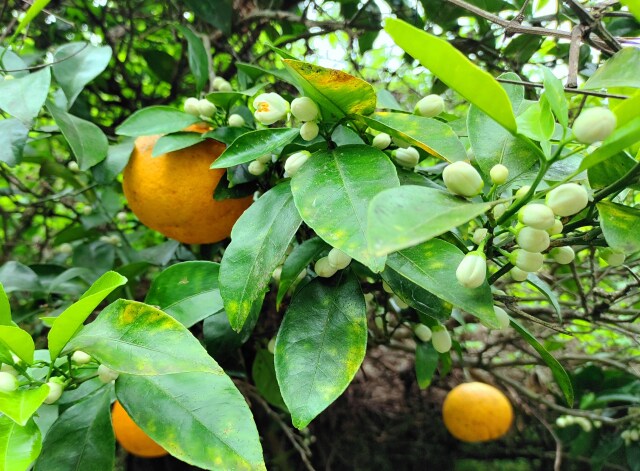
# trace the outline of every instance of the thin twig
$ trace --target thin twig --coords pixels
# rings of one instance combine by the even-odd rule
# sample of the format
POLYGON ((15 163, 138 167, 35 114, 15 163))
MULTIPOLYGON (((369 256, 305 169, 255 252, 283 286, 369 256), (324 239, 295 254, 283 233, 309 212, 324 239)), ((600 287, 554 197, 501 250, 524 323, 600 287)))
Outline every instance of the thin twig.
MULTIPOLYGON (((593 96, 605 98, 625 99, 629 98, 628 96, 587 90, 581 90, 570 88, 565 87, 564 91, 568 93, 579 94, 587 96, 593 96)), ((498 82, 511 84, 520 85, 527 87, 538 88, 543 88, 544 84, 527 81, 513 80, 509 79, 497 78, 498 82)))

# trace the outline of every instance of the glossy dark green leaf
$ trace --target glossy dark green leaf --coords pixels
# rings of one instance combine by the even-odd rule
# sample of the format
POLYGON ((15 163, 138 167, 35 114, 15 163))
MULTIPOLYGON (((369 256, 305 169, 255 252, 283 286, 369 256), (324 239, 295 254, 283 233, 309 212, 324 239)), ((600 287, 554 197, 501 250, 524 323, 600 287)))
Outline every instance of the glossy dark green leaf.
POLYGON ((367 338, 366 304, 357 279, 350 271, 344 271, 339 280, 324 280, 318 277, 300 290, 293 299, 286 313, 278 333, 275 350, 275 364, 277 380, 284 400, 291 414, 293 425, 297 428, 302 429, 344 392, 360 367, 365 355, 367 338))
POLYGON ((565 128, 568 126, 568 104, 564 94, 564 88, 562 83, 553 73, 549 68, 542 66, 543 76, 544 94, 550 105, 552 111, 559 123, 565 128))
POLYGON ((194 124, 201 121, 199 117, 185 113, 169 106, 152 106, 137 111, 124 121, 116 130, 116 134, 127 136, 137 136, 146 135, 163 134, 181 131, 190 125, 194 124))
POLYGON ((55 106, 52 102, 47 102, 47 108, 67 141, 77 160, 81 170, 87 170, 105 159, 108 151, 108 142, 106 137, 102 130, 94 124, 70 114, 63 110, 55 106))
POLYGON ((36 459, 40 452, 42 447, 42 438, 41 433, 38 427, 31 418, 24 427, 17 424, 6 416, 0 415, 0 464, 3 470, 10 471, 27 471, 30 467, 31 463, 36 459))
POLYGON ((287 412, 287 408, 282 397, 275 373, 274 355, 265 349, 260 349, 256 354, 252 367, 252 376, 254 383, 260 394, 264 399, 272 405, 281 409, 287 412))
POLYGON ((589 78, 582 88, 587 89, 599 89, 603 88, 608 89, 618 87, 629 87, 640 88, 640 50, 633 47, 627 47, 618 52, 612 57, 589 78))
POLYGON ((51 77, 50 67, 46 67, 41 70, 12 80, 6 80, 0 81, 0 109, 28 125, 38 115, 46 100, 49 90, 51 77))
POLYGON ((394 269, 387 265, 385 269, 382 273, 382 278, 397 296, 408 305, 420 312, 434 319, 441 321, 446 321, 450 314, 444 309, 444 305, 442 300, 430 292, 395 271, 394 269))
POLYGON ((9 118, 0 121, 0 162, 5 162, 8 166, 12 167, 21 162, 24 147, 27 141, 29 129, 18 119, 9 118))
POLYGON ((43 403, 49 392, 49 386, 43 384, 37 388, 31 389, 19 389, 12 392, 0 392, 0 412, 10 418, 21 426, 25 426, 36 411, 43 403))
POLYGON ((34 467, 35 471, 87 470, 92 469, 97 471, 113 469, 115 462, 115 439, 111 421, 110 409, 111 403, 111 387, 103 387, 102 389, 65 410, 52 425, 45 438, 42 451, 34 467))
POLYGON ((105 308, 95 320, 83 328, 67 345, 63 353, 80 350, 89 354, 101 363, 118 372, 141 375, 152 375, 176 373, 188 371, 197 372, 212 372, 221 375, 222 371, 212 358, 208 356, 198 340, 181 324, 171 316, 151 306, 134 301, 118 300, 105 308))
POLYGON ((170 83, 176 71, 178 63, 173 56, 162 50, 152 49, 141 51, 141 55, 147 63, 149 70, 157 79, 170 83))
POLYGON ((585 158, 580 166, 580 170, 585 170, 597 164, 606 160, 613 155, 617 154, 628 147, 640 142, 640 115, 617 129, 603 142, 601 146, 585 158))
POLYGON ((600 217, 600 225, 608 245, 614 249, 630 254, 640 251, 640 209, 606 201, 597 204, 600 217))
POLYGON ((375 272, 380 272, 384 266, 384 256, 377 256, 369 249, 367 234, 368 207, 373 198, 382 191, 399 186, 395 167, 383 152, 370 146, 358 145, 351 145, 338 148, 332 151, 315 152, 293 177, 291 187, 296 205, 304 221, 323 239, 332 246, 340 249, 375 272))
POLYGON ((211 168, 226 168, 248 162, 256 159, 261 156, 279 151, 285 146, 293 141, 299 134, 299 129, 295 128, 270 128, 245 133, 240 136, 229 146, 225 150, 220 157, 212 163, 211 168))
POLYGON ((411 247, 440 235, 485 213, 491 208, 491 203, 470 203, 463 199, 433 188, 408 185, 382 192, 373 199, 369 208, 368 219, 368 232, 369 242, 372 252, 377 255, 385 255, 404 248, 411 247))
POLYGON ((314 237, 305 241, 301 244, 297 245, 287 257, 282 267, 276 301, 278 309, 289 288, 293 285, 300 274, 313 260, 317 259, 322 251, 329 249, 329 247, 323 240, 318 237, 314 237))
POLYGON ((153 147, 152 153, 152 157, 156 157, 163 154, 174 151, 186 148, 196 144, 203 140, 202 134, 194 132, 177 132, 179 133, 170 134, 160 137, 153 147))
POLYGON ((23 361, 30 365, 33 361, 33 355, 35 350, 35 346, 31 335, 18 327, 11 325, 0 325, 0 344, 2 344, 16 355, 23 361))
POLYGON ((231 241, 224 254, 220 269, 220 292, 224 301, 224 306, 232 326, 237 332, 241 329, 251 310, 254 302, 261 301, 273 272, 280 262, 301 223, 301 219, 295 206, 288 181, 272 188, 247 209, 234 225, 231 235, 231 241))
POLYGON ((10 293, 16 291, 42 291, 43 288, 38 278, 38 275, 30 268, 16 261, 10 261, 0 266, 0 282, 4 285, 5 292, 10 293))
POLYGON ((520 324, 512 318, 510 322, 511 326, 522 336, 524 340, 536 350, 543 360, 551 370, 555 380, 562 392, 569 407, 573 407, 574 397, 573 388, 570 377, 562 366, 537 340, 533 335, 520 324))
POLYGON ((188 59, 190 68, 195 78, 196 88, 196 95, 199 95, 209 78, 209 59, 201 38, 186 26, 178 25, 176 27, 188 41, 188 59))
MULTIPOLYGON (((638 162, 625 152, 610 156, 607 160, 595 165, 588 169, 589 186, 595 190, 607 187, 626 175, 638 162)), ((640 189, 640 184, 629 185, 636 189, 640 189)))
POLYGON ((367 125, 372 128, 402 139, 434 156, 446 161, 451 162, 468 159, 464 146, 451 127, 435 119, 402 113, 384 112, 378 112, 368 117, 362 117, 367 125))
POLYGON ((110 145, 107 152, 107 157, 101 162, 92 168, 93 175, 97 182, 103 184, 112 182, 120 174, 127 164, 128 162, 134 146, 134 139, 130 138, 126 138, 122 142, 110 145))
POLYGON ((196 323, 222 310, 223 305, 218 286, 218 277, 220 267, 218 263, 203 261, 189 261, 176 264, 166 269, 154 279, 145 299, 145 303, 157 306, 163 311, 172 316, 186 326, 190 327, 196 323))
POLYGON ((208 317, 203 323, 203 332, 204 342, 208 353, 218 361, 232 354, 249 339, 256 325, 262 306, 262 302, 255 302, 250 313, 241 330, 237 332, 232 328, 227 316, 226 312, 222 310, 215 314, 208 317))
POLYGON ((463 253, 455 246, 439 239, 433 239, 420 245, 391 254, 388 258, 387 265, 399 275, 455 306, 475 316, 484 324, 493 328, 499 327, 493 308, 493 297, 489 286, 486 280, 480 287, 471 289, 464 287, 458 283, 455 273, 458 266, 464 257, 463 253))
POLYGON ((419 342, 416 344, 415 363, 415 368, 418 384, 420 389, 425 389, 429 387, 438 364, 439 355, 430 342, 419 342))
POLYGON ((247 403, 228 376, 221 372, 188 372, 163 374, 156 376, 141 376, 121 375, 116 382, 116 396, 133 420, 155 441, 177 458, 185 462, 206 470, 265 470, 259 436, 247 403))
POLYGON ((10 326, 12 325, 11 308, 9 300, 7 295, 4 289, 4 286, 0 282, 0 325, 5 325, 10 326))

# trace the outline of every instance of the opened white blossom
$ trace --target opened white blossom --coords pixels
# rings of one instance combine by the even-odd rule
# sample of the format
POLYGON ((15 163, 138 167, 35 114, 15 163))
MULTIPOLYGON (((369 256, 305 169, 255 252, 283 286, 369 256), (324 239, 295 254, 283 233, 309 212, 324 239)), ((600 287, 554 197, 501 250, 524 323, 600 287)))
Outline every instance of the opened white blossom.
POLYGON ((254 116, 257 121, 265 125, 270 125, 286 117, 290 108, 289 103, 277 93, 263 93, 254 99, 253 106, 255 109, 254 116))
POLYGON ((616 115, 610 110, 606 108, 598 107, 584 110, 576 119, 573 125, 573 133, 577 140, 583 143, 590 144, 603 140, 610 136, 616 127, 617 121, 616 115))
POLYGON ((555 215, 563 217, 574 215, 583 210, 587 205, 589 200, 587 190, 582 186, 575 183, 567 183, 559 186, 548 193, 546 197, 546 204, 551 208, 555 215))
POLYGON ((486 276, 486 259, 484 254, 480 252, 471 252, 465 255, 465 256, 456 269, 456 278, 461 285, 467 288, 476 288, 480 286, 484 283, 486 276))
POLYGON ((547 249, 550 244, 550 239, 549 235, 546 231, 527 226, 523 226, 518 232, 516 238, 517 243, 521 248, 530 252, 541 252, 547 249))
POLYGON ((415 148, 410 146, 406 148, 400 148, 394 151, 393 155, 397 162, 402 166, 411 168, 417 165, 420 157, 418 152, 415 148))
POLYGON ((310 157, 310 152, 306 151, 301 151, 291 155, 285 162, 284 169, 288 176, 294 176, 302 166, 310 157))
POLYGON ((237 114, 234 113, 229 116, 228 121, 228 125, 231 127, 242 127, 245 125, 245 121, 243 117, 241 115, 237 114))
POLYGON ((501 164, 495 164, 490 170, 490 177, 493 183, 497 185, 501 185, 505 183, 509 176, 509 171, 507 167, 501 164))
POLYGON ((530 203, 521 208, 518 213, 518 220, 522 223, 535 229, 546 230, 554 226, 556 219, 553 211, 546 205, 538 203, 530 203))
POLYGON ((414 333, 418 339, 422 341, 423 342, 428 342, 432 337, 432 333, 431 329, 427 326, 423 324, 417 324, 414 328, 414 333))
POLYGON ((199 106, 199 102, 198 98, 190 97, 185 100, 183 108, 186 113, 196 116, 200 116, 199 106))
POLYGON ((211 102, 206 99, 202 99, 198 101, 198 110, 200 115, 207 117, 212 117, 215 113, 217 109, 215 105, 211 102))
POLYGON ((432 330, 432 337, 431 341, 434 348, 438 353, 445 353, 450 350, 452 345, 452 341, 449 333, 445 327, 438 325, 440 326, 435 326, 432 330))
POLYGON ((336 248, 332 248, 328 255, 328 260, 331 266, 339 270, 346 268, 351 262, 352 258, 341 250, 336 248))
POLYGON ((567 246, 563 246, 561 247, 554 247, 549 253, 552 258, 559 264, 568 264, 572 262, 575 258, 575 252, 571 247, 567 246))
POLYGON ((310 141, 314 139, 318 136, 319 132, 319 128, 318 124, 314 121, 308 121, 303 124, 300 129, 300 135, 302 139, 306 141, 310 141))
POLYGON ((431 94, 426 96, 419 100, 414 109, 415 113, 421 116, 429 118, 434 117, 440 114, 444 111, 445 103, 441 96, 435 94, 431 94))
POLYGON ((317 105, 311 98, 307 97, 301 97, 294 99, 291 103, 291 111, 294 117, 299 120, 305 122, 309 121, 313 121, 317 119, 319 114, 319 110, 317 105))
POLYGON ((482 178, 475 168, 469 163, 462 161, 457 161, 445 167, 442 175, 445 185, 450 192, 454 194, 469 197, 476 196, 482 192, 484 185, 482 178))
POLYGON ((389 134, 384 133, 380 133, 374 137, 372 142, 372 146, 381 150, 383 150, 387 148, 391 143, 391 138, 389 134))
POLYGON ((520 269, 526 272, 535 272, 541 269, 543 265, 544 259, 543 254, 536 252, 530 252, 523 249, 516 249, 511 255, 511 263, 520 269))

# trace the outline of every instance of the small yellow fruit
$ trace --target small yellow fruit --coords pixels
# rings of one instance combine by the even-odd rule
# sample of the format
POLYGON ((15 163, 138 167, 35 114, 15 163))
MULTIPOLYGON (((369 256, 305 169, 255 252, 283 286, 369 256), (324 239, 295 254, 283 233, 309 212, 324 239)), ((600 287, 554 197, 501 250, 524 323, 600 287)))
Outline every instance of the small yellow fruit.
POLYGON ((128 452, 136 456, 147 458, 154 458, 164 456, 169 453, 165 450, 148 436, 131 418, 124 409, 120 403, 115 401, 112 411, 112 423, 116 439, 120 445, 128 452))

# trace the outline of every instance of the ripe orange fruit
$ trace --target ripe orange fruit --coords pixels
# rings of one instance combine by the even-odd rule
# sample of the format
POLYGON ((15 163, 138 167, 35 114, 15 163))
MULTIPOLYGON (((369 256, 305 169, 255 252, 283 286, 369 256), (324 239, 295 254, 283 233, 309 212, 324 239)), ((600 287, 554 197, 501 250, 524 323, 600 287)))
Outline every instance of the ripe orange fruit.
POLYGON ((442 412, 445 426, 453 436, 462 441, 469 442, 482 442, 498 439, 507 433, 513 420, 513 409, 507 397, 498 389, 490 385, 478 382, 471 382, 458 385, 450 391, 445 399, 442 412))
MULTIPOLYGON (((235 222, 252 201, 252 197, 219 201, 213 200, 213 193, 225 171, 224 169, 210 169, 210 164, 224 151, 225 145, 212 139, 207 139, 191 147, 152 157, 152 148, 161 136, 138 136, 132 154, 123 174, 123 189, 130 208, 144 225, 180 242, 192 244, 201 244, 218 242, 228 237, 235 222)), ((194 125, 185 130, 203 133, 210 129, 205 126, 194 125)))
POLYGON ((119 402, 115 401, 112 411, 112 423, 116 439, 121 446, 128 452, 139 457, 150 458, 154 458, 164 456, 169 453, 165 450, 148 436, 130 417, 119 402))

